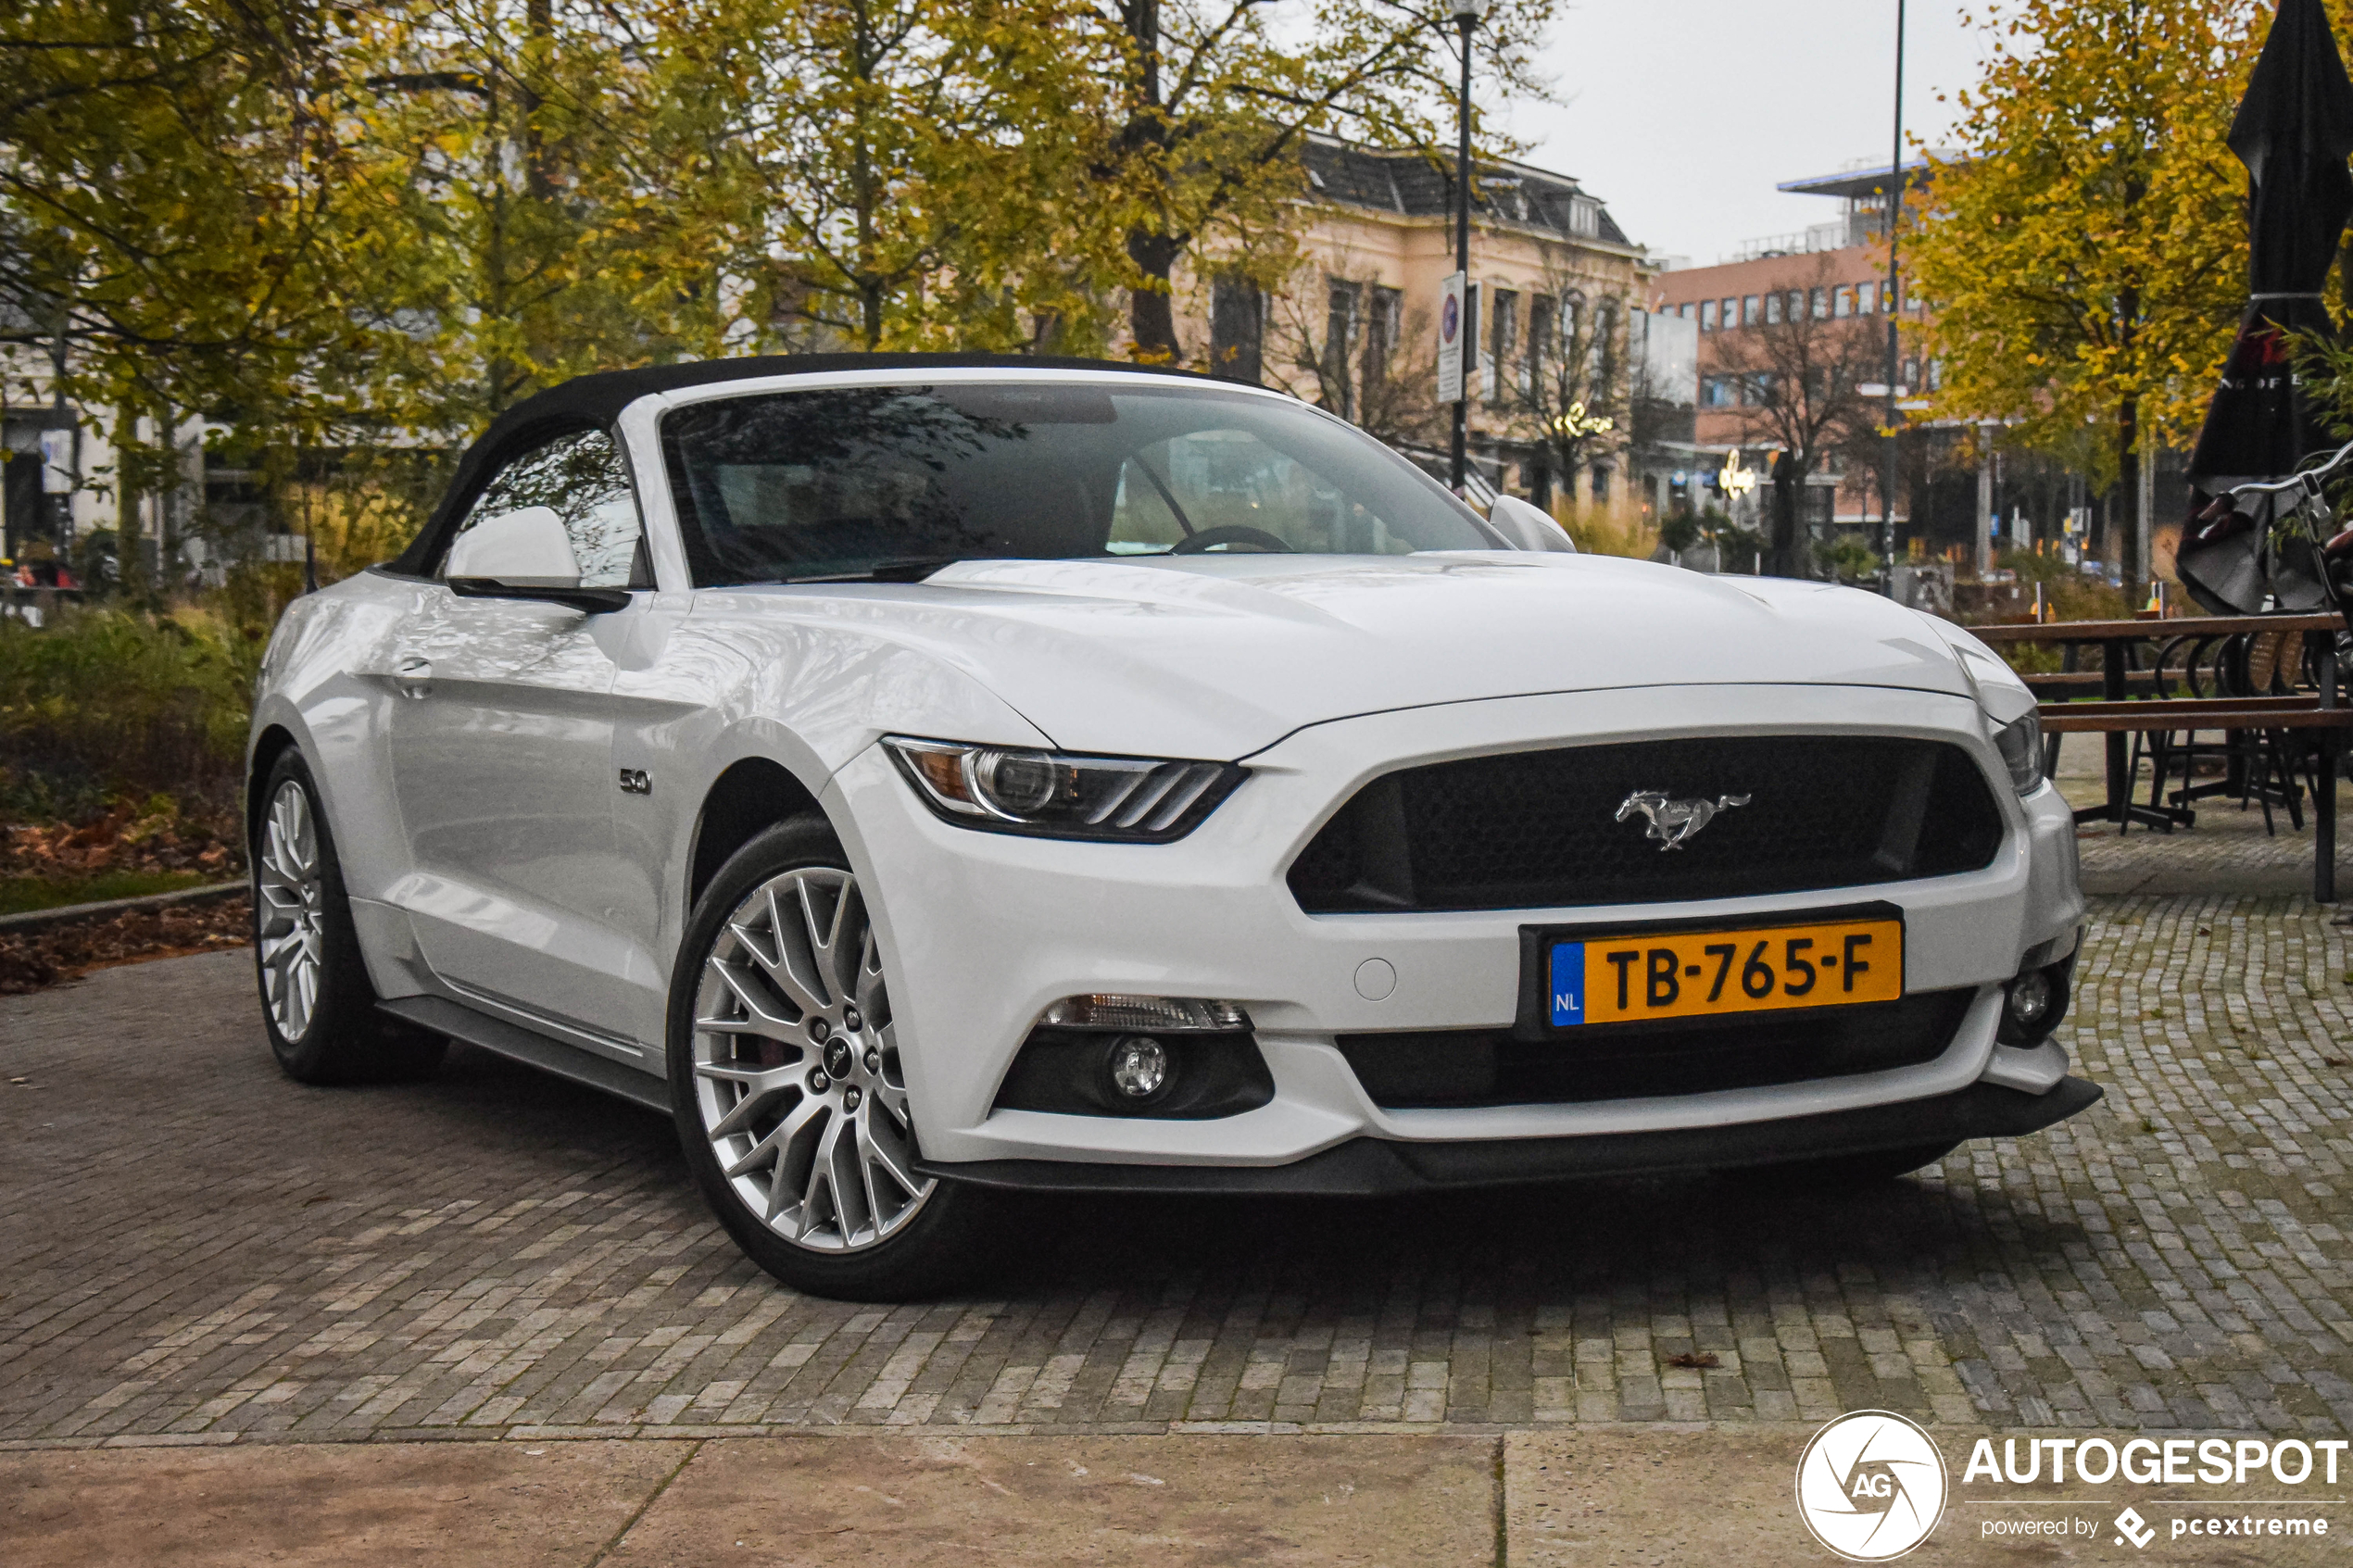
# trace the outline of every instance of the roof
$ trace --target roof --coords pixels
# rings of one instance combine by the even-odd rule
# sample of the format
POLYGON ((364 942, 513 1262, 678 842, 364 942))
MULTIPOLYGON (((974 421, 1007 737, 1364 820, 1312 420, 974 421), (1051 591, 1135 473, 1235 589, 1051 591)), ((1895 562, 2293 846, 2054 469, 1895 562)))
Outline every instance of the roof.
POLYGON ((646 395, 736 381, 798 374, 824 374, 859 370, 966 369, 1075 370, 1207 380, 1191 372, 1120 361, 984 354, 875 354, 758 356, 681 362, 580 375, 533 395, 504 411, 463 453, 452 483, 428 523, 389 570, 422 576, 435 555, 442 537, 502 462, 512 454, 560 431, 607 426, 629 405, 646 395))
POLYGON ((1906 185, 1922 184, 1930 168, 1929 159, 1921 158, 1899 165, 1879 166, 1779 183, 1777 190, 1786 193, 1856 198, 1883 194, 1899 174, 1906 185))
MULTIPOLYGON (((1303 157, 1313 187, 1320 197, 1340 204, 1413 217, 1447 217, 1455 210, 1453 163, 1419 148, 1382 149, 1317 134, 1309 140, 1303 157)), ((1548 231, 1567 241, 1592 241, 1633 248, 1606 208, 1572 177, 1509 160, 1478 160, 1473 186, 1473 214, 1490 223, 1506 223, 1548 231), (1578 234, 1572 224, 1572 199, 1579 197, 1595 204, 1596 222, 1592 234, 1578 234)))

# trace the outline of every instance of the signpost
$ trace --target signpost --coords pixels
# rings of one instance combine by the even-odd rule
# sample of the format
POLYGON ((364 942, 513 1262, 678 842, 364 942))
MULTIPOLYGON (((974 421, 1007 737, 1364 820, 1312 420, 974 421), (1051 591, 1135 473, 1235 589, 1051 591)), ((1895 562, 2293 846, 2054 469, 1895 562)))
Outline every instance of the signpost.
POLYGON ((1443 406, 1462 403, 1465 394, 1466 277, 1460 271, 1450 274, 1442 281, 1442 295, 1439 317, 1438 383, 1437 399, 1443 406))

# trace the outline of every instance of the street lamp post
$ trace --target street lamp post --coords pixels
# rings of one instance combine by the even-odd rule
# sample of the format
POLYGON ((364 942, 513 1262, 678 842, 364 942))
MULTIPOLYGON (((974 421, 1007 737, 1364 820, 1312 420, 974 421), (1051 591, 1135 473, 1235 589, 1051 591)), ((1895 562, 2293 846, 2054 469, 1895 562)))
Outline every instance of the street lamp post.
POLYGON ((1452 485, 1456 494, 1462 494, 1467 478, 1467 419, 1472 383, 1478 365, 1477 327, 1468 279, 1470 223, 1472 37, 1486 6, 1486 0, 1453 0, 1452 15, 1460 37, 1460 60, 1455 229, 1456 270, 1462 280, 1464 307, 1461 324, 1462 379, 1453 409, 1451 465, 1452 485))
POLYGON ((1884 447, 1881 482, 1881 510, 1886 592, 1892 597, 1895 591, 1895 538, 1892 505, 1900 450, 1897 432, 1899 357, 1898 312, 1903 297, 1897 270, 1899 229, 1906 180, 1902 159, 1903 69, 1906 0, 1897 0, 1893 150, 1887 215, 1889 254, 1884 416, 1884 447))

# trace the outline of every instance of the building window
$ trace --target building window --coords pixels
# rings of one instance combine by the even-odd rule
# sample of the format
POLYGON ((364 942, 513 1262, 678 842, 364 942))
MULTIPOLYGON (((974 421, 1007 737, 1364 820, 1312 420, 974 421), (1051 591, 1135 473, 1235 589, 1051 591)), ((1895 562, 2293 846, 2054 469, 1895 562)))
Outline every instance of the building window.
POLYGON ((1719 326, 1724 329, 1731 329, 1736 323, 1736 300, 1727 297, 1721 301, 1719 326))
POLYGON ((1571 233, 1582 237, 1596 237, 1600 232, 1601 203, 1592 197, 1576 194, 1570 200, 1569 225, 1571 233))
POLYGON ((1701 302, 1699 313, 1699 330, 1703 332, 1713 332, 1717 326, 1717 302, 1713 299, 1701 302))
POLYGON ((1867 316, 1875 314, 1876 284, 1867 282, 1855 286, 1856 314, 1867 316))
POLYGON ((1219 378, 1255 384, 1263 378, 1264 297, 1257 284, 1246 277, 1229 274, 1216 277, 1212 287, 1211 372, 1219 378))
POLYGON ((1809 292, 1809 310, 1812 318, 1818 320, 1829 319, 1830 315, 1827 292, 1823 287, 1814 287, 1809 292))
POLYGON ((1806 300, 1804 290, 1792 289, 1787 292, 1786 297, 1787 303, 1786 319, 1793 323, 1806 318, 1806 300))
POLYGON ((1361 406, 1369 412, 1378 409, 1384 402, 1378 390, 1388 377, 1391 356, 1399 341, 1402 326, 1402 292, 1376 284, 1370 290, 1365 319, 1363 370, 1364 392, 1361 406))
POLYGON ((1701 384, 1701 400, 1704 406, 1711 408, 1730 408, 1737 403, 1735 378, 1718 375, 1705 378, 1701 384))
POLYGON ((1554 351, 1558 331, 1555 301, 1550 296, 1537 295, 1529 301, 1529 340, 1522 383, 1523 390, 1534 395, 1541 387, 1546 374, 1546 363, 1554 351))
POLYGON ((1353 419, 1356 410, 1350 368, 1357 332, 1361 286, 1342 280, 1327 280, 1327 315, 1326 341, 1320 374, 1323 394, 1319 405, 1343 417, 1353 419))
POLYGON ((1687 301, 1676 307, 1676 314, 1679 319, 1690 319, 1693 311, 1693 306, 1687 301))
POLYGON ((1607 465, 1596 464, 1590 470, 1590 495, 1592 501, 1604 504, 1609 498, 1610 493, 1611 468, 1607 465))
POLYGON ((1764 296, 1764 320, 1766 325, 1777 325, 1781 323, 1783 297, 1779 292, 1764 296))
POLYGON ((1832 314, 1834 319, 1843 319, 1854 314, 1854 291, 1849 287, 1842 285, 1836 288, 1833 295, 1832 314))
POLYGON ((1489 328, 1490 363, 1485 395, 1492 401, 1500 398, 1518 346, 1518 295, 1516 291, 1497 288, 1493 291, 1491 319, 1489 328))
POLYGON ((1758 324, 1761 319, 1760 301, 1757 295, 1746 295, 1742 298, 1740 324, 1744 327, 1758 324))
POLYGON ((1906 389, 1918 389, 1920 385, 1919 375, 1919 367, 1917 359, 1906 358, 1903 363, 1903 383, 1906 389))

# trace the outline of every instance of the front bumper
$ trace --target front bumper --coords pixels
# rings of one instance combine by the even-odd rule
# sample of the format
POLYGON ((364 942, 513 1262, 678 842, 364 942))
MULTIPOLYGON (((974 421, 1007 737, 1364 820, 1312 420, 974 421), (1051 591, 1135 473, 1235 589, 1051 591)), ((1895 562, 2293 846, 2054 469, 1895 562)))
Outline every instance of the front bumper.
POLYGON ((1785 1138, 1801 1120, 1950 1098, 1982 1083, 2042 1097, 2065 1079, 2066 1053, 2054 1044, 2020 1051, 1994 1043, 2001 986, 2034 948, 2062 957, 2082 920, 2070 814, 2049 786, 2020 801, 2002 781, 1996 791, 2009 831, 1990 866, 1961 875, 1854 889, 1629 907, 1307 916, 1289 893, 1284 870, 1319 826, 1369 778, 1407 764, 1540 746, 1713 734, 1902 734, 1956 742, 1978 757, 1992 781, 2007 780, 1974 705, 1963 698, 1880 688, 1718 686, 1627 689, 1463 703, 1314 725, 1246 759, 1253 776, 1193 834, 1173 845, 1130 846, 994 835, 942 822, 924 809, 878 748, 869 748, 834 775, 825 802, 868 888, 891 982, 894 1024, 925 1161, 944 1174, 1007 1162, 1243 1169, 1389 1158, 1379 1148, 1490 1147, 1513 1169, 1579 1158, 1555 1144, 1657 1135, 1785 1138), (1516 1011, 1523 925, 1800 914, 1860 897, 1899 905, 1906 923, 1906 991, 1969 988, 1975 997, 1944 1054, 1916 1066, 1760 1087, 1649 1098, 1436 1110, 1384 1110, 1367 1098, 1334 1041, 1340 1034, 1510 1028, 1516 1011), (991 1110, 998 1087, 1029 1028, 1055 999, 1093 991, 1222 997, 1246 1006, 1277 1089, 1272 1102, 1239 1115, 1191 1122, 991 1110), (1394 973, 1393 987, 1358 986, 1359 970, 1378 959, 1394 973))

